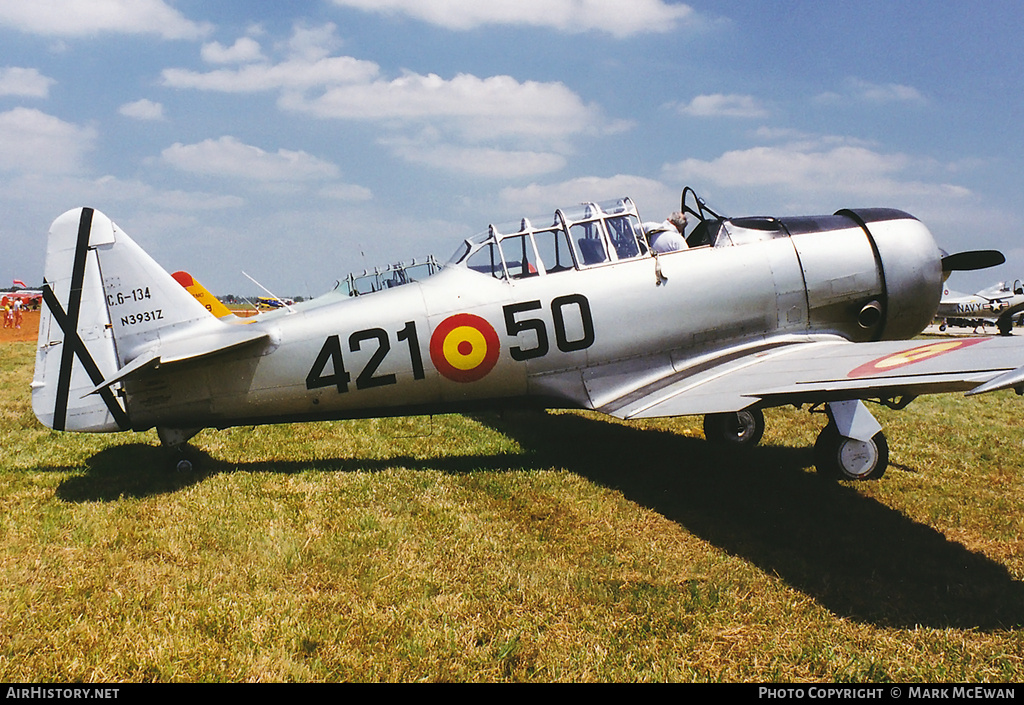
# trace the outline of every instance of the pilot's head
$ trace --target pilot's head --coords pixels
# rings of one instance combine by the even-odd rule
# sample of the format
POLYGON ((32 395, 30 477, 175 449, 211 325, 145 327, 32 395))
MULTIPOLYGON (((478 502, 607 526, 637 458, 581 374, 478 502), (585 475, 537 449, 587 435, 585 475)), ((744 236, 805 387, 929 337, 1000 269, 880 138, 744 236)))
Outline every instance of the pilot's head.
POLYGON ((680 234, 685 234, 685 230, 687 222, 687 217, 685 213, 679 212, 674 212, 666 219, 678 230, 680 234))

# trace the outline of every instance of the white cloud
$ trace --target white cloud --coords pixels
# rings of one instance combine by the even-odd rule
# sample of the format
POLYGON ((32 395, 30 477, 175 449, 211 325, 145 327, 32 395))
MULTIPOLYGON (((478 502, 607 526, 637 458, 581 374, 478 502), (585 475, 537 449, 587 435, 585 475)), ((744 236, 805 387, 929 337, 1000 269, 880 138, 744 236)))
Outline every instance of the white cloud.
POLYGON ((537 137, 547 139, 563 139, 575 134, 601 132, 606 126, 596 107, 584 104, 578 95, 560 83, 520 82, 509 76, 482 78, 467 74, 460 74, 449 80, 433 74, 427 75, 410 73, 391 81, 378 81, 331 87, 318 96, 311 98, 296 92, 286 92, 281 99, 282 108, 326 118, 416 123, 437 121, 454 126, 464 137, 474 140, 489 139, 499 136, 537 137))
POLYGON ((140 99, 140 100, 122 105, 117 112, 122 115, 130 118, 147 121, 158 121, 164 119, 163 106, 161 103, 151 101, 147 99, 140 99))
POLYGON ((511 187, 503 189, 500 193, 501 202, 515 211, 526 214, 553 212, 554 208, 585 202, 596 202, 629 196, 642 209, 641 213, 650 212, 657 214, 664 210, 667 216, 673 202, 678 203, 679 193, 658 181, 638 176, 621 174, 611 177, 582 177, 555 184, 531 184, 525 187, 511 187))
POLYGON ((813 136, 808 133, 793 128, 761 126, 754 131, 754 136, 760 139, 773 141, 790 140, 799 140, 813 138, 813 136))
POLYGON ((245 200, 237 196, 188 191, 178 189, 166 190, 159 189, 139 180, 118 178, 110 174, 97 179, 87 180, 67 179, 61 189, 82 194, 81 198, 87 202, 108 202, 120 204, 131 204, 133 210, 140 208, 147 212, 153 209, 163 209, 188 213, 195 211, 216 211, 238 208, 245 205, 245 200))
POLYGON ((0 69, 0 95, 6 95, 26 97, 44 98, 48 97, 50 87, 57 82, 53 79, 42 75, 36 68, 6 67, 0 69))
POLYGON ((192 22, 161 0, 34 0, 27 2, 20 0, 4 0, 0 5, 0 25, 9 26, 28 33, 50 36, 90 36, 105 32, 128 34, 156 34, 166 39, 199 39, 210 31, 209 25, 192 22))
POLYGON ((363 202, 372 200, 373 194, 371 190, 365 187, 357 185, 344 183, 336 183, 323 187, 317 194, 326 199, 349 202, 363 202))
POLYGON ((697 15, 690 6, 657 0, 630 0, 629 4, 616 0, 490 0, 484 3, 477 0, 333 0, 336 5, 389 15, 402 14, 453 30, 465 30, 492 25, 544 27, 570 33, 601 31, 620 38, 645 33, 666 33, 697 22, 697 15))
POLYGON ((241 37, 230 47, 225 47, 218 42, 204 44, 201 50, 201 57, 205 62, 213 64, 240 64, 263 60, 262 50, 259 43, 250 37, 241 37))
POLYGON ((222 69, 209 72, 197 72, 184 69, 165 69, 162 73, 164 85, 176 88, 187 88, 206 91, 229 93, 249 93, 282 89, 301 90, 371 80, 379 73, 379 66, 373 62, 360 60, 350 57, 334 57, 309 61, 305 59, 287 60, 278 64, 260 63, 247 65, 236 69, 222 69))
POLYGON ((665 177, 680 182, 703 182, 731 188, 781 187, 788 193, 833 193, 851 196, 889 199, 911 197, 964 197, 970 194, 969 190, 960 186, 922 181, 916 176, 921 171, 930 170, 931 166, 903 154, 883 154, 862 146, 842 145, 828 147, 804 143, 775 147, 755 147, 750 149, 730 151, 711 161, 689 159, 664 166, 665 177))
POLYGON ((423 164, 446 171, 455 172, 490 178, 515 179, 558 171, 566 166, 566 159, 563 155, 547 152, 521 151, 479 147, 463 147, 445 144, 438 144, 424 140, 397 139, 381 141, 390 147, 395 154, 409 162, 423 164))
POLYGON ((899 103, 919 105, 927 104, 927 98, 919 91, 912 87, 895 83, 883 84, 876 84, 855 78, 846 80, 846 90, 841 92, 827 92, 819 95, 815 99, 818 103, 835 104, 850 102, 877 104, 886 104, 899 103))
POLYGON ((205 44, 200 54, 207 63, 226 64, 230 63, 247 64, 235 69, 221 69, 205 72, 174 68, 163 70, 162 75, 163 84, 169 87, 228 93, 250 93, 285 89, 302 91, 350 83, 371 81, 379 75, 380 69, 376 63, 348 57, 329 57, 330 53, 339 45, 335 25, 329 23, 318 27, 295 26, 290 39, 279 46, 287 58, 275 63, 266 59, 259 44, 249 37, 240 39, 229 49, 217 43, 205 44))
POLYGON ((176 212, 189 213, 196 211, 215 211, 239 208, 245 205, 245 200, 237 196, 212 194, 199 192, 190 192, 179 190, 171 190, 169 191, 154 191, 150 193, 147 200, 155 206, 176 212))
POLYGON ((317 27, 296 27, 289 41, 276 47, 288 55, 279 62, 264 61, 204 72, 175 68, 163 71, 164 86, 227 93, 278 91, 278 108, 312 117, 377 123, 388 135, 380 141, 408 161, 470 174, 515 177, 548 173, 564 167, 570 141, 582 134, 606 134, 627 129, 630 124, 607 120, 596 106, 584 103, 580 96, 559 82, 520 81, 505 75, 482 78, 466 73, 447 79, 435 74, 407 72, 395 78, 383 78, 378 64, 346 56, 328 56, 339 45, 334 24, 317 27))
POLYGON ((245 144, 230 135, 216 140, 209 139, 197 144, 187 145, 177 143, 162 151, 161 157, 165 163, 187 172, 214 176, 238 178, 264 182, 299 181, 334 178, 340 173, 336 166, 301 151, 279 150, 275 153, 269 153, 257 147, 245 144))
POLYGON ((324 118, 415 123, 440 119, 457 123, 463 133, 489 137, 497 133, 561 138, 573 134, 618 129, 604 122, 596 108, 584 104, 578 95, 560 83, 520 82, 509 76, 478 77, 464 73, 447 80, 435 74, 425 75, 409 73, 393 80, 377 80, 379 65, 347 56, 315 59, 290 59, 277 64, 251 64, 239 68, 200 72, 181 69, 166 69, 163 73, 164 86, 230 93, 282 90, 280 105, 283 109, 324 118))
POLYGON ((247 203, 240 196, 178 190, 162 190, 135 179, 125 179, 110 175, 94 178, 75 175, 31 174, 7 180, 0 197, 7 201, 24 204, 42 204, 48 209, 46 215, 53 218, 59 211, 73 205, 90 204, 113 209, 108 215, 120 217, 129 212, 144 212, 151 215, 155 210, 189 213, 196 211, 210 212, 240 208, 247 203))
POLYGON ((74 125, 37 110, 18 107, 0 115, 0 171, 19 171, 29 173, 64 173, 76 171, 81 168, 84 155, 93 148, 97 135, 94 129, 74 125))
POLYGON ((336 25, 332 23, 327 23, 319 26, 312 26, 298 25, 294 27, 292 35, 286 44, 289 56, 311 62, 327 57, 333 52, 340 48, 342 43, 336 33, 336 25))
POLYGON ((748 118, 765 117, 769 112, 753 97, 748 95, 724 94, 698 95, 688 104, 679 108, 681 114, 696 117, 731 117, 748 118))

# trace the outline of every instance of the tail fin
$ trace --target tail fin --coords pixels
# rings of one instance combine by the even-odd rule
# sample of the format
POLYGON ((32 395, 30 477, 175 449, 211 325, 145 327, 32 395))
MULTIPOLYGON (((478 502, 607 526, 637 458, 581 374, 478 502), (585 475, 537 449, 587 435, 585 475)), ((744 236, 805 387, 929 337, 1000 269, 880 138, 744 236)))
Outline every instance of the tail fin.
POLYGON ((160 339, 200 319, 208 319, 210 313, 106 216, 90 208, 71 210, 55 219, 49 234, 44 272, 43 301, 32 390, 33 410, 42 424, 57 430, 100 432, 128 430, 132 424, 116 385, 96 388, 133 360, 159 344, 160 339))

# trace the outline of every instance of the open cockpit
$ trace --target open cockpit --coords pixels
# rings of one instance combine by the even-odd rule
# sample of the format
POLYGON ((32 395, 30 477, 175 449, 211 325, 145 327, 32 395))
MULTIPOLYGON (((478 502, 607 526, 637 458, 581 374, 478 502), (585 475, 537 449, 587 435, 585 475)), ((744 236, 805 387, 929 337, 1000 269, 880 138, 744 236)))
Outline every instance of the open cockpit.
MULTIPOLYGON (((609 201, 591 202, 556 210, 553 216, 526 218, 507 224, 491 224, 486 231, 465 240, 448 262, 449 266, 463 267, 495 278, 508 281, 590 268, 651 257, 660 253, 657 246, 652 247, 652 236, 661 226, 670 227, 668 223, 642 223, 636 207, 629 197, 609 201)), ((690 187, 683 190, 680 212, 686 216, 685 243, 679 242, 678 250, 727 247, 789 236, 791 232, 781 220, 764 217, 726 218, 707 207, 690 187)))
POLYGON ((393 288, 424 279, 439 271, 440 266, 433 256, 428 256, 420 260, 413 260, 409 262, 400 262, 383 267, 364 270, 360 274, 351 273, 344 279, 339 281, 337 287, 352 297, 359 296, 387 289, 393 288))
MULTIPOLYGON (((727 218, 712 210, 689 186, 682 191, 680 210, 664 221, 643 223, 633 201, 627 197, 598 202, 589 202, 555 210, 554 214, 533 218, 525 217, 510 223, 492 224, 483 232, 464 240, 445 266, 464 269, 508 282, 653 258, 680 251, 729 248, 810 233, 841 230, 857 225, 845 211, 832 215, 787 218, 753 217, 727 218), (671 232, 673 245, 666 249, 658 239, 663 232, 671 232)), ((342 283, 349 296, 358 296, 420 280, 442 269, 431 257, 424 261, 397 264, 347 277, 342 283)))

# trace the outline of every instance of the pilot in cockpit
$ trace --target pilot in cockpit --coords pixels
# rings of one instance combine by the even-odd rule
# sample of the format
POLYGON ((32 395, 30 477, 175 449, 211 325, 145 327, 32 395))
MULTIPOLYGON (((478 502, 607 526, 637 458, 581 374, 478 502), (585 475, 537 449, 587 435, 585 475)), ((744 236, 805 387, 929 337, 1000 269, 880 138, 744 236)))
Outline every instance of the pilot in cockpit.
POLYGON ((685 239, 685 229, 687 222, 687 216, 681 212, 674 212, 664 221, 659 223, 649 222, 643 225, 644 232, 652 250, 656 253, 664 253, 687 249, 687 243, 685 239))

